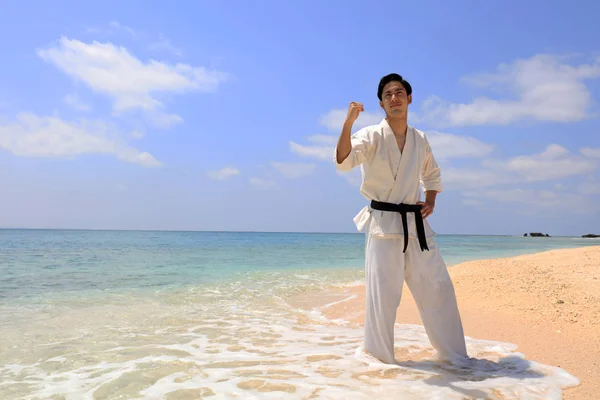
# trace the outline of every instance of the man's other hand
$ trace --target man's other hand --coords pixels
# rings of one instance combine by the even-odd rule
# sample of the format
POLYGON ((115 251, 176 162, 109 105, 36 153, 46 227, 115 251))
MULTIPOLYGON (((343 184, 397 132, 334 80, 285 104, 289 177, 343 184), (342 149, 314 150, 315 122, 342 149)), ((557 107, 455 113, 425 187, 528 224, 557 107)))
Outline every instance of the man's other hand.
POLYGON ((425 202, 418 202, 416 203, 422 206, 421 213, 424 219, 425 218, 426 218, 432 214, 435 206, 425 202))

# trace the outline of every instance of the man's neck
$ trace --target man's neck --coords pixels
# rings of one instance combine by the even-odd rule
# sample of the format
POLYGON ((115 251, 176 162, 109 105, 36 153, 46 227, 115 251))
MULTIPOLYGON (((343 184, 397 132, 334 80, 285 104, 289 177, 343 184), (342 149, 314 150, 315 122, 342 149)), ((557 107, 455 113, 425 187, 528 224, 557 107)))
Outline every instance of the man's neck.
POLYGON ((405 118, 391 118, 387 117, 386 119, 395 136, 405 136, 407 131, 407 119, 405 118))

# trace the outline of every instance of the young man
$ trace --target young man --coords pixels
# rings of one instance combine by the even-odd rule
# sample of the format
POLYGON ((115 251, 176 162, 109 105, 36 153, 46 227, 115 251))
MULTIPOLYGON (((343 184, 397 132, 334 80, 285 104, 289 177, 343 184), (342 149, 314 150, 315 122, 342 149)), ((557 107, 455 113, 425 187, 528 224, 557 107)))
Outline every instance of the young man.
POLYGON ((412 87, 399 74, 389 74, 380 79, 377 95, 386 117, 379 124, 366 127, 351 135, 352 125, 364 109, 362 104, 357 102, 350 103, 346 119, 335 150, 334 161, 337 169, 345 172, 361 165, 362 175, 361 192, 371 203, 363 208, 354 219, 358 231, 366 230, 366 258, 365 262, 366 284, 366 312, 364 332, 364 350, 385 363, 395 363, 394 348, 394 325, 405 279, 415 300, 428 336, 440 359, 452 362, 467 359, 465 340, 452 281, 434 238, 434 233, 426 220, 434 211, 437 193, 442 191, 441 174, 425 134, 409 125, 407 121, 408 107, 412 100, 412 87), (421 201, 421 184, 425 193, 425 202, 421 201))

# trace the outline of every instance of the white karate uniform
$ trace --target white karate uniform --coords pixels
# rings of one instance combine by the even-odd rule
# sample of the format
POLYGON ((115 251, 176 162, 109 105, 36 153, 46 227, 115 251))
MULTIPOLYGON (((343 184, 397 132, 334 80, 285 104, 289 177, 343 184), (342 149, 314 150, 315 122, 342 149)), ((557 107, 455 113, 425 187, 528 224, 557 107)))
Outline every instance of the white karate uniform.
MULTIPOLYGON (((431 344, 437 350, 439 358, 453 362, 466 359, 467 355, 464 335, 453 284, 434 238, 435 234, 426 219, 423 221, 429 250, 421 250, 417 237, 414 213, 407 213, 409 244, 404 254, 404 235, 400 213, 374 210, 368 204, 353 218, 359 232, 366 228, 366 258, 365 262, 366 284, 366 306, 364 350, 385 363, 395 363, 394 350, 394 327, 397 309, 400 303, 404 279, 414 297, 431 344)), ((407 130, 405 146, 401 154, 392 129, 384 118, 380 124, 363 128, 351 136, 352 150, 343 163, 338 163, 334 151, 334 163, 339 171, 348 171, 360 165, 363 178, 360 191, 367 199, 397 204, 414 204, 421 199, 421 184, 424 191, 433 190, 442 192, 441 174, 425 134, 409 125, 407 130)))

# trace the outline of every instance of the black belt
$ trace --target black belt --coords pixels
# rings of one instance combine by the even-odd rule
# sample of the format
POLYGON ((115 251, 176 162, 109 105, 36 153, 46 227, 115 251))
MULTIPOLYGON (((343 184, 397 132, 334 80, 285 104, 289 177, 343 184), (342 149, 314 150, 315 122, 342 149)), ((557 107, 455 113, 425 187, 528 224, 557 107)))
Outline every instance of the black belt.
POLYGON ((409 233, 408 235, 407 213, 412 211, 415 215, 415 221, 418 239, 422 251, 425 250, 429 251, 426 240, 425 231, 421 210, 422 206, 417 204, 413 205, 409 204, 398 204, 382 202, 371 200, 371 208, 376 210, 383 211, 397 212, 401 214, 404 234, 404 252, 407 250, 408 242, 409 233))

